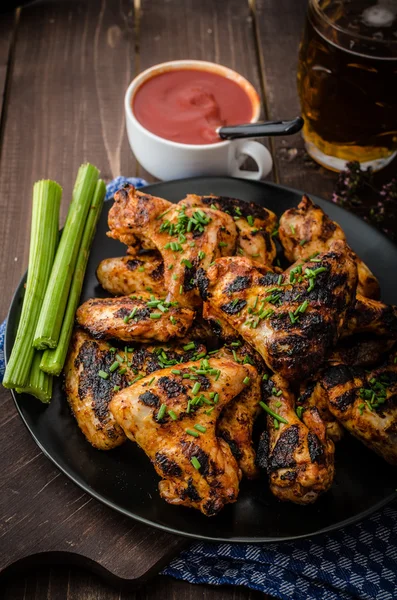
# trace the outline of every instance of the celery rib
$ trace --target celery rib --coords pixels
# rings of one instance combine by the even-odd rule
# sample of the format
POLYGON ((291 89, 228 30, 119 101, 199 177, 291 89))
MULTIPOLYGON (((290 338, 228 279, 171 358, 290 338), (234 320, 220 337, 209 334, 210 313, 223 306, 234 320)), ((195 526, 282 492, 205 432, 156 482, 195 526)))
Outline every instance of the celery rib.
POLYGON ((33 189, 32 215, 28 272, 26 287, 21 314, 15 341, 5 372, 3 384, 6 388, 18 388, 27 385, 34 354, 32 343, 47 285, 53 264, 58 237, 59 225, 59 213, 62 189, 56 182, 49 180, 43 180, 35 183, 33 189))
POLYGON ((98 221, 102 208, 106 191, 106 187, 103 181, 99 180, 97 183, 84 231, 69 296, 58 344, 55 349, 47 349, 44 353, 40 364, 40 368, 47 373, 54 375, 59 375, 63 369, 73 328, 76 310, 79 302, 87 264, 91 246, 95 233, 98 221))
POLYGON ((88 163, 79 168, 77 177, 68 214, 57 251, 34 336, 33 344, 36 349, 56 348, 59 339, 73 274, 75 267, 86 220, 100 172, 92 165, 88 163))
POLYGON ((27 393, 34 396, 42 402, 48 404, 52 398, 53 379, 52 375, 47 374, 40 369, 40 363, 42 359, 42 352, 36 351, 35 352, 28 380, 26 385, 22 387, 17 387, 16 390, 19 393, 27 393))

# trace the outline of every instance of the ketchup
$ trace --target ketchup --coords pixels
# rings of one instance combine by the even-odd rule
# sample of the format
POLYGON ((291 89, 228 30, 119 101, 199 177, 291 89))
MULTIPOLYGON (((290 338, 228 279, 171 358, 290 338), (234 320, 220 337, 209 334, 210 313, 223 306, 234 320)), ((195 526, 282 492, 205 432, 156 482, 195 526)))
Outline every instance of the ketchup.
POLYGON ((218 126, 249 123, 253 114, 253 108, 250 98, 241 86, 234 81, 220 75, 204 70, 182 69, 165 72, 154 76, 143 83, 138 89, 132 101, 133 113, 141 125, 151 132, 163 138, 184 144, 210 144, 221 140, 215 131, 218 126))

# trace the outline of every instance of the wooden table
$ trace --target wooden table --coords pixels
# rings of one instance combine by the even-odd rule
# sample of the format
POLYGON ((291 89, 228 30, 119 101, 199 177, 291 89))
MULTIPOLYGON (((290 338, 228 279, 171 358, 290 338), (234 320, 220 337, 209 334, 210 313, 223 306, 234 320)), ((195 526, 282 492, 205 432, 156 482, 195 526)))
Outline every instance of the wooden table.
MULTIPOLYGON (((61 182, 64 188, 62 214, 64 218, 77 167, 87 160, 99 166, 106 181, 120 174, 139 175, 152 179, 135 161, 130 151, 125 132, 123 98, 127 85, 138 72, 156 63, 179 58, 203 59, 221 63, 239 71, 255 85, 263 100, 263 117, 269 119, 293 117, 300 113, 295 83, 298 45, 304 19, 306 0, 153 0, 46 0, 0 17, 0 92, 2 96, 0 131, 1 157, 0 192, 0 281, 3 292, 0 296, 0 320, 5 317, 13 292, 27 264, 32 183, 39 178, 48 177, 61 182)), ((174 598, 183 599, 260 598, 264 595, 241 588, 217 588, 191 585, 155 576, 137 592, 125 591, 109 586, 96 576, 74 566, 43 566, 32 571, 19 569, 1 581, 0 596, 9 600, 52 600, 174 598)), ((54 489, 62 495, 73 486, 37 449, 16 414, 9 393, 2 388, 0 392, 0 427, 13 427, 11 436, 3 436, 7 443, 2 452, 10 455, 10 469, 22 469, 35 459, 35 468, 27 472, 32 479, 40 470, 48 493, 54 489), (21 450, 17 465, 14 458, 15 442, 21 450)), ((337 176, 321 168, 306 156, 300 136, 285 139, 278 138, 269 144, 275 161, 272 180, 329 198, 337 176)), ((90 502, 90 514, 103 508, 80 492, 78 510, 90 502)), ((0 512, 0 526, 5 526, 5 517, 0 512)))

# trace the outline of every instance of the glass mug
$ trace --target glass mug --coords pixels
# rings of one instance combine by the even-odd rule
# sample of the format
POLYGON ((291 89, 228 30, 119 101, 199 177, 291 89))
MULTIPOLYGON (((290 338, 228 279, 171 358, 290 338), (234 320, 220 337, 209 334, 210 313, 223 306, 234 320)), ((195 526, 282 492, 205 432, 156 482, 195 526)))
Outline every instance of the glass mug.
POLYGON ((365 167, 371 166, 375 171, 384 167, 397 155, 397 0, 309 0, 307 19, 299 53, 298 88, 305 123, 303 132, 306 148, 310 156, 325 167, 338 171, 343 169, 348 161, 357 160, 365 167))

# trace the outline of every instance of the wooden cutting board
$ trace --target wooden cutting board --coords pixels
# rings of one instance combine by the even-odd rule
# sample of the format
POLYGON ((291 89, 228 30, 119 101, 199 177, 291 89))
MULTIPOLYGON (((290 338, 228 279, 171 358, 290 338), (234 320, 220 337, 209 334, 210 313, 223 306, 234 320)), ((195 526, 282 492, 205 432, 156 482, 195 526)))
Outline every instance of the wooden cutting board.
POLYGON ((121 515, 87 495, 57 469, 36 445, 21 420, 8 391, 0 387, 0 573, 27 564, 45 562, 79 564, 116 583, 138 584, 159 571, 187 542, 184 538, 154 529, 121 515))

